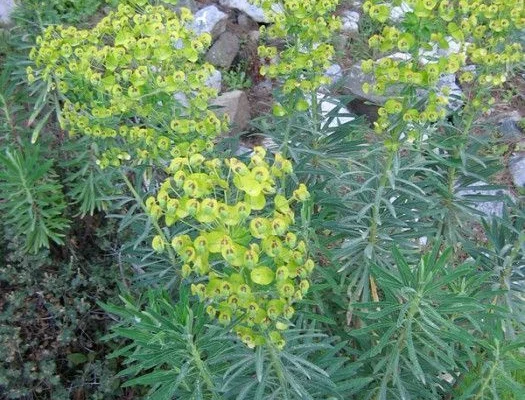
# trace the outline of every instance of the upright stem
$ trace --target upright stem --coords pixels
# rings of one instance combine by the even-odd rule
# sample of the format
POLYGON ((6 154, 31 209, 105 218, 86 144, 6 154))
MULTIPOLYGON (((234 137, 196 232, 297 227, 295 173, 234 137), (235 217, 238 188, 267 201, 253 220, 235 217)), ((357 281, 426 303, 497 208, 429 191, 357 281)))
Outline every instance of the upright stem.
POLYGON ((274 369, 275 370, 280 383, 280 385, 284 392, 284 396, 282 398, 286 400, 289 399, 288 387, 288 383, 284 375, 283 368, 281 361, 277 354, 275 347, 268 341, 266 347, 269 351, 271 360, 271 364, 274 369))
MULTIPOLYGON (((450 166, 448 170, 448 193, 450 197, 449 200, 451 201, 454 191, 454 185, 457 175, 457 167, 450 166)), ((474 112, 471 111, 468 115, 466 119, 465 127, 461 133, 461 138, 463 139, 468 135, 473 124, 474 118, 474 112)), ((454 151, 454 157, 459 157, 461 151, 464 146, 463 141, 454 151)))
POLYGON ((388 149, 388 152, 385 167, 381 176, 379 180, 378 188, 377 189, 373 207, 372 208, 372 219, 370 228, 369 239, 369 243, 373 245, 377 242, 377 228, 380 223, 380 219, 379 215, 381 198, 386 185, 388 179, 388 175, 391 169, 396 151, 388 149))
POLYGON ((499 349, 499 343, 496 343, 495 354, 494 360, 490 370, 488 374, 484 380, 479 391, 474 398, 474 400, 478 400, 482 399, 486 389, 493 378, 496 370, 499 364, 499 356, 500 358, 499 349))
POLYGON ((317 94, 316 92, 312 92, 311 99, 311 106, 312 114, 313 124, 315 128, 315 132, 318 133, 320 130, 318 115, 318 111, 319 106, 318 101, 317 94))
POLYGON ((193 359, 198 371, 206 386, 211 394, 213 399, 218 399, 215 389, 210 373, 201 358, 201 355, 194 343, 191 340, 190 347, 190 351, 192 355, 193 359))
POLYGON ((149 217, 151 222, 158 234, 167 245, 165 247, 167 250, 169 258, 173 266, 175 266, 177 262, 176 254, 169 244, 169 242, 165 235, 163 231, 156 220, 148 214, 147 209, 140 196, 129 179, 123 171, 119 171, 122 177, 128 188, 134 197, 137 203, 149 217))

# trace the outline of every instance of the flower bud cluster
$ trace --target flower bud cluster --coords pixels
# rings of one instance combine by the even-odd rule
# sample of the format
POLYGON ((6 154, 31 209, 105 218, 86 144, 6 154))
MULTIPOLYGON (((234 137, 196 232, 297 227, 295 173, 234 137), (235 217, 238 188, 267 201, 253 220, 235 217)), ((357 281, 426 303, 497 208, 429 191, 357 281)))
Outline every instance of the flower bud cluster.
POLYGON ((209 100, 217 95, 216 90, 207 86, 206 81, 214 71, 213 65, 198 62, 212 41, 208 33, 198 35, 189 27, 193 17, 189 9, 181 8, 179 15, 163 7, 147 5, 139 10, 129 5, 122 5, 102 19, 92 30, 80 30, 74 27, 50 26, 37 41, 38 46, 29 54, 37 68, 28 67, 26 72, 30 82, 39 79, 46 81, 49 87, 57 90, 63 100, 62 127, 70 132, 91 136, 106 144, 107 153, 101 158, 101 166, 119 165, 121 158, 114 157, 117 148, 122 147, 122 152, 133 153, 133 157, 141 161, 169 158, 170 150, 179 145, 189 150, 195 138, 210 140, 226 128, 227 120, 218 118, 208 107, 209 100))
POLYGON ((161 186, 156 196, 147 199, 146 206, 150 216, 169 227, 175 223, 184 224, 191 228, 188 232, 174 236, 169 244, 160 236, 154 237, 152 247, 161 253, 170 245, 181 260, 183 277, 195 280, 191 287, 192 293, 206 303, 208 314, 226 326, 235 320, 235 332, 248 347, 264 344, 267 337, 279 348, 285 345, 280 332, 288 327, 295 311, 293 304, 307 293, 310 283, 308 279, 314 267, 314 262, 308 258, 307 246, 294 231, 293 203, 304 202, 310 195, 302 183, 287 197, 283 186, 292 169, 291 162, 277 153, 271 166, 266 160, 265 149, 257 146, 248 164, 236 159, 206 159, 200 154, 174 158, 167 169, 170 176, 161 186))
MULTIPOLYGON (((342 24, 339 18, 333 14, 340 0, 305 0, 301 1, 295 0, 278 1, 268 0, 252 0, 251 2, 262 7, 271 25, 261 27, 262 37, 266 38, 269 43, 286 42, 283 46, 272 45, 260 46, 258 52, 260 57, 269 60, 269 64, 261 67, 260 71, 261 75, 274 79, 279 79, 283 80, 282 91, 290 103, 288 105, 299 110, 306 110, 308 106, 305 96, 309 98, 322 85, 329 84, 329 79, 324 75, 324 71, 330 66, 330 62, 334 54, 334 47, 330 44, 333 37, 341 28, 342 24)), ((285 108, 278 108, 282 114, 285 108)))
POLYGON ((373 19, 382 24, 382 30, 368 39, 370 47, 384 53, 401 52, 405 57, 394 57, 363 61, 362 65, 364 72, 374 73, 376 84, 365 83, 363 91, 385 94, 390 87, 397 86, 407 88, 399 98, 392 98, 380 111, 380 116, 376 124, 376 131, 383 132, 400 120, 411 125, 432 123, 444 118, 450 89, 438 84, 440 77, 445 74, 456 74, 462 84, 474 83, 486 89, 504 83, 510 65, 525 61, 520 43, 512 43, 512 36, 525 27, 525 10, 522 0, 453 1, 449 0, 407 0, 403 1, 406 12, 401 23, 395 24, 387 22, 393 15, 394 6, 400 6, 400 1, 368 0, 363 4, 363 10, 373 19), (429 93, 427 101, 422 103, 417 95, 420 88, 429 93), (475 71, 464 69, 467 64, 475 65, 475 71))

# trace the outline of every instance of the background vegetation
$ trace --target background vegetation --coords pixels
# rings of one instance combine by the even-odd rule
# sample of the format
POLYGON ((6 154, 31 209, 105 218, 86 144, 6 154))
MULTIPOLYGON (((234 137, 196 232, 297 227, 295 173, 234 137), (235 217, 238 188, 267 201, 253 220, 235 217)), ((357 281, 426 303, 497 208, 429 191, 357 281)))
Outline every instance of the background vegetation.
MULTIPOLYGON (((519 46, 523 39, 523 2, 480 2, 408 1, 425 27, 399 24, 397 34, 383 16, 385 2, 365 1, 363 29, 339 55, 331 45, 341 26, 335 17, 337 1, 282 2, 287 20, 270 13, 273 24, 263 30, 260 57, 275 60, 260 72, 275 82, 273 113, 252 120, 253 131, 272 139, 276 153, 255 149, 255 155, 235 156, 234 139, 214 135, 226 125, 205 113, 210 90, 199 96, 199 80, 187 90, 195 122, 211 117, 202 137, 214 137, 214 148, 203 140, 192 144, 181 139, 180 126, 165 118, 181 106, 151 83, 141 86, 141 98, 99 91, 93 82, 81 82, 66 62, 66 73, 55 75, 57 64, 41 75, 50 60, 35 61, 35 53, 52 41, 41 37, 47 27, 62 24, 91 29, 117 5, 94 0, 77 2, 56 0, 45 4, 29 0, 17 8, 12 27, 0 29, 0 210, 2 215, 0 285, 0 398, 13 399, 464 399, 521 399, 525 383, 524 312, 525 218, 522 196, 513 187, 502 195, 464 195, 466 189, 510 189, 500 181, 503 168, 500 145, 481 107, 505 88, 502 76, 511 81, 523 73, 523 58, 489 65, 478 62, 479 76, 462 78, 463 106, 443 115, 432 69, 413 64, 376 61, 406 40, 412 56, 448 35, 463 43, 476 27, 507 19, 510 31, 476 39, 476 46, 502 58, 507 45, 519 46), (209 263, 199 263, 170 243, 172 238, 203 235, 211 228, 207 217, 189 213, 187 204, 212 194, 194 175, 198 190, 175 182, 178 172, 193 174, 201 163, 217 158, 225 173, 214 175, 214 198, 232 207, 244 202, 254 210, 248 218, 283 219, 284 231, 273 225, 265 233, 253 229, 237 230, 231 256, 210 249, 209 263), (364 61, 381 85, 370 90, 382 91, 402 83, 402 92, 390 96, 375 125, 339 107, 323 115, 316 92, 327 84, 322 70, 339 56, 364 61), (267 311, 261 316, 239 303, 242 314, 223 302, 226 282, 238 288, 236 272, 248 261, 237 261, 238 242, 259 243, 265 269, 250 268, 244 279, 256 295, 248 299, 267 311), (119 124, 155 132, 155 142, 123 136, 100 138, 78 129, 76 117, 92 111, 94 102, 109 108, 117 97, 129 107, 107 118, 90 114, 91 122, 116 131, 119 124), (233 177, 233 157, 252 171, 259 167, 271 171, 258 181, 233 177), (486 215, 475 208, 478 202, 504 202, 502 215, 486 215), (293 250, 285 257, 271 251, 265 235, 293 250), (164 101, 165 108, 148 120, 148 101, 164 101), (169 205, 164 198, 185 201, 169 223, 169 205), (465 6, 471 26, 451 26, 465 6), (295 256, 300 262, 286 264, 288 276, 279 282, 278 268, 295 256), (86 109, 66 113, 73 95, 86 109), (406 71, 424 76, 421 81, 401 81, 406 71), (438 25, 433 11, 445 13, 451 7, 459 14, 443 16, 438 25), (345 124, 330 124, 338 116, 356 117, 345 124), (500 7, 495 17, 480 5, 500 7), (77 92, 70 94, 59 85, 61 79, 77 92), (301 250, 286 233, 292 233, 305 247, 301 250), (217 296, 211 290, 219 278, 223 280, 217 296), (432 94, 427 102, 420 97, 420 88, 432 94), (283 282, 292 285, 293 295, 285 294, 283 282), (310 273, 305 266, 309 257, 316 266, 310 273), (290 167, 289 180, 280 172, 290 167), (278 317, 269 318, 272 304, 278 317), (195 289, 202 283, 205 295, 195 289)), ((185 73, 199 75, 207 38, 202 37, 202 46, 183 55, 185 73)), ((255 81, 238 68, 226 75, 229 88, 243 88, 255 81)), ((129 2, 128 15, 150 11, 146 0, 129 2)), ((461 66, 480 57, 472 52, 464 59, 452 60, 461 66)), ((460 73, 441 61, 437 73, 460 73)), ((112 70, 119 73, 128 59, 119 59, 112 70)), ((220 222, 228 226, 241 226, 245 221, 220 222)), ((216 211, 223 221, 237 217, 216 211)), ((267 11, 273 1, 258 1, 267 11)), ((99 69, 110 71, 106 58, 99 69)), ((206 163, 206 173, 219 168, 206 163)), ((117 39, 108 34, 103 45, 117 39)), ((150 53, 161 63, 163 54, 150 53)))

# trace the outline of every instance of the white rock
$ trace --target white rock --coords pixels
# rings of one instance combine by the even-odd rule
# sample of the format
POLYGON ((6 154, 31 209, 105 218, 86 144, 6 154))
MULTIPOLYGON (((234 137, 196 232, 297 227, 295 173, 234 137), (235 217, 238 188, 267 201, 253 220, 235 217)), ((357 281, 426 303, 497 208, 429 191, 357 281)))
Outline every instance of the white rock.
POLYGON ((279 146, 272 138, 268 137, 264 137, 261 144, 264 148, 272 152, 273 153, 277 152, 279 150, 279 146))
POLYGON ((525 155, 514 155, 509 163, 509 170, 511 174, 514 183, 517 188, 521 188, 525 187, 525 155))
POLYGON ((321 115, 323 116, 322 128, 336 128, 346 123, 353 121, 355 118, 350 116, 350 111, 338 100, 321 93, 317 93, 317 99, 321 115))
POLYGON ((174 93, 173 96, 174 100, 180 104, 183 108, 188 108, 189 106, 189 102, 187 97, 186 94, 185 94, 181 92, 176 92, 178 93, 174 93))
POLYGON ((267 23, 268 21, 266 17, 262 8, 256 6, 250 3, 246 0, 220 0, 219 2, 221 6, 230 8, 234 8, 241 11, 245 13, 249 16, 254 20, 261 23, 267 23))
POLYGON ((192 28, 197 34, 208 33, 212 35, 213 39, 217 38, 221 34, 226 30, 226 22, 228 18, 228 15, 219 10, 215 5, 211 5, 203 8, 198 11, 194 14, 194 19, 192 23, 192 28))
POLYGON ((253 153, 252 149, 248 147, 241 144, 235 152, 235 155, 238 156, 246 155, 250 155, 253 153))
POLYGON ((434 42, 432 50, 426 50, 420 49, 419 54, 419 61, 422 65, 426 65, 430 62, 434 62, 438 61, 442 57, 447 57, 453 54, 458 54, 463 51, 462 46, 451 37, 447 36, 445 39, 447 42, 449 47, 446 49, 441 48, 434 42))
POLYGON ((441 76, 439 80, 436 85, 441 95, 446 95, 442 92, 446 89, 448 92, 448 100, 447 111, 452 112, 456 111, 463 106, 464 102, 464 97, 463 92, 456 82, 456 76, 453 74, 446 74, 441 76))
POLYGON ((325 70, 324 75, 330 79, 330 84, 333 84, 342 78, 343 75, 342 68, 339 64, 333 64, 325 70))
POLYGON ((391 9, 390 12, 390 19, 394 22, 399 22, 404 19, 405 14, 413 11, 413 10, 407 3, 403 2, 402 2, 400 6, 396 6, 391 9))
POLYGON ((503 198, 510 195, 509 190, 485 188, 489 184, 479 181, 457 191, 457 195, 467 200, 469 196, 488 196, 492 197, 493 201, 477 201, 472 199, 470 205, 486 217, 496 216, 500 217, 503 215, 504 205, 503 198))
POLYGON ((360 30, 358 24, 360 19, 360 15, 358 12, 346 10, 342 12, 341 19, 343 25, 342 27, 342 31, 346 33, 356 33, 360 30))
POLYGON ((9 24, 11 21, 10 17, 12 12, 15 7, 15 4, 14 0, 0 0, 0 24, 9 24))
POLYGON ((206 86, 216 89, 218 93, 219 92, 221 91, 222 81, 222 75, 220 71, 216 69, 213 72, 205 81, 206 86))

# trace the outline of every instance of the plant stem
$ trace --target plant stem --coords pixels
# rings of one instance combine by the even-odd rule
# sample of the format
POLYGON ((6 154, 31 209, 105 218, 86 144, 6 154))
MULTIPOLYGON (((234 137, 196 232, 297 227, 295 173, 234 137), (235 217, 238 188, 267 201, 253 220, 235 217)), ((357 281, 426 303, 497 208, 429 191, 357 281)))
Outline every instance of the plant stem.
POLYGON ((395 150, 388 150, 385 168, 379 180, 379 182, 375 197, 374 204, 372 208, 372 216, 369 237, 369 242, 371 245, 375 245, 377 241, 377 229, 380 224, 380 219, 379 215, 381 198, 386 185, 388 179, 388 175, 391 170, 395 154, 395 150))
MULTIPOLYGON (((450 205, 452 202, 454 190, 454 184, 456 179, 457 173, 457 168, 451 166, 448 170, 448 193, 449 197, 448 201, 450 205)), ((467 116, 465 126, 460 136, 463 139, 468 136, 469 132, 472 127, 475 115, 473 111, 467 116)), ((454 156, 455 158, 459 157, 461 151, 465 144, 462 142, 454 151, 454 156)))
POLYGON ((177 263, 176 255, 170 245, 168 240, 165 235, 163 231, 156 220, 148 214, 147 209, 140 196, 129 179, 121 169, 120 173, 125 183, 137 202, 145 213, 149 216, 151 222, 158 234, 167 245, 166 247, 170 261, 174 267, 177 263))
POLYGON ((283 368, 281 361, 277 354, 275 347, 267 339, 266 347, 269 352, 271 360, 271 364, 275 371, 279 380, 281 388, 283 389, 284 393, 283 399, 285 400, 289 399, 288 388, 288 383, 284 375, 283 368))
POLYGON ((207 387, 212 396, 212 399, 218 399, 215 389, 211 376, 206 366, 202 360, 200 353, 195 345, 192 340, 192 335, 189 335, 190 343, 189 347, 195 364, 199 373, 207 387))
POLYGON ((495 360, 494 360, 488 375, 486 377, 483 381, 483 382, 479 391, 476 395, 473 400, 479 400, 483 398, 484 398, 483 395, 485 391, 491 380, 492 380, 496 370, 499 363, 499 344, 496 340, 495 355, 495 360))

